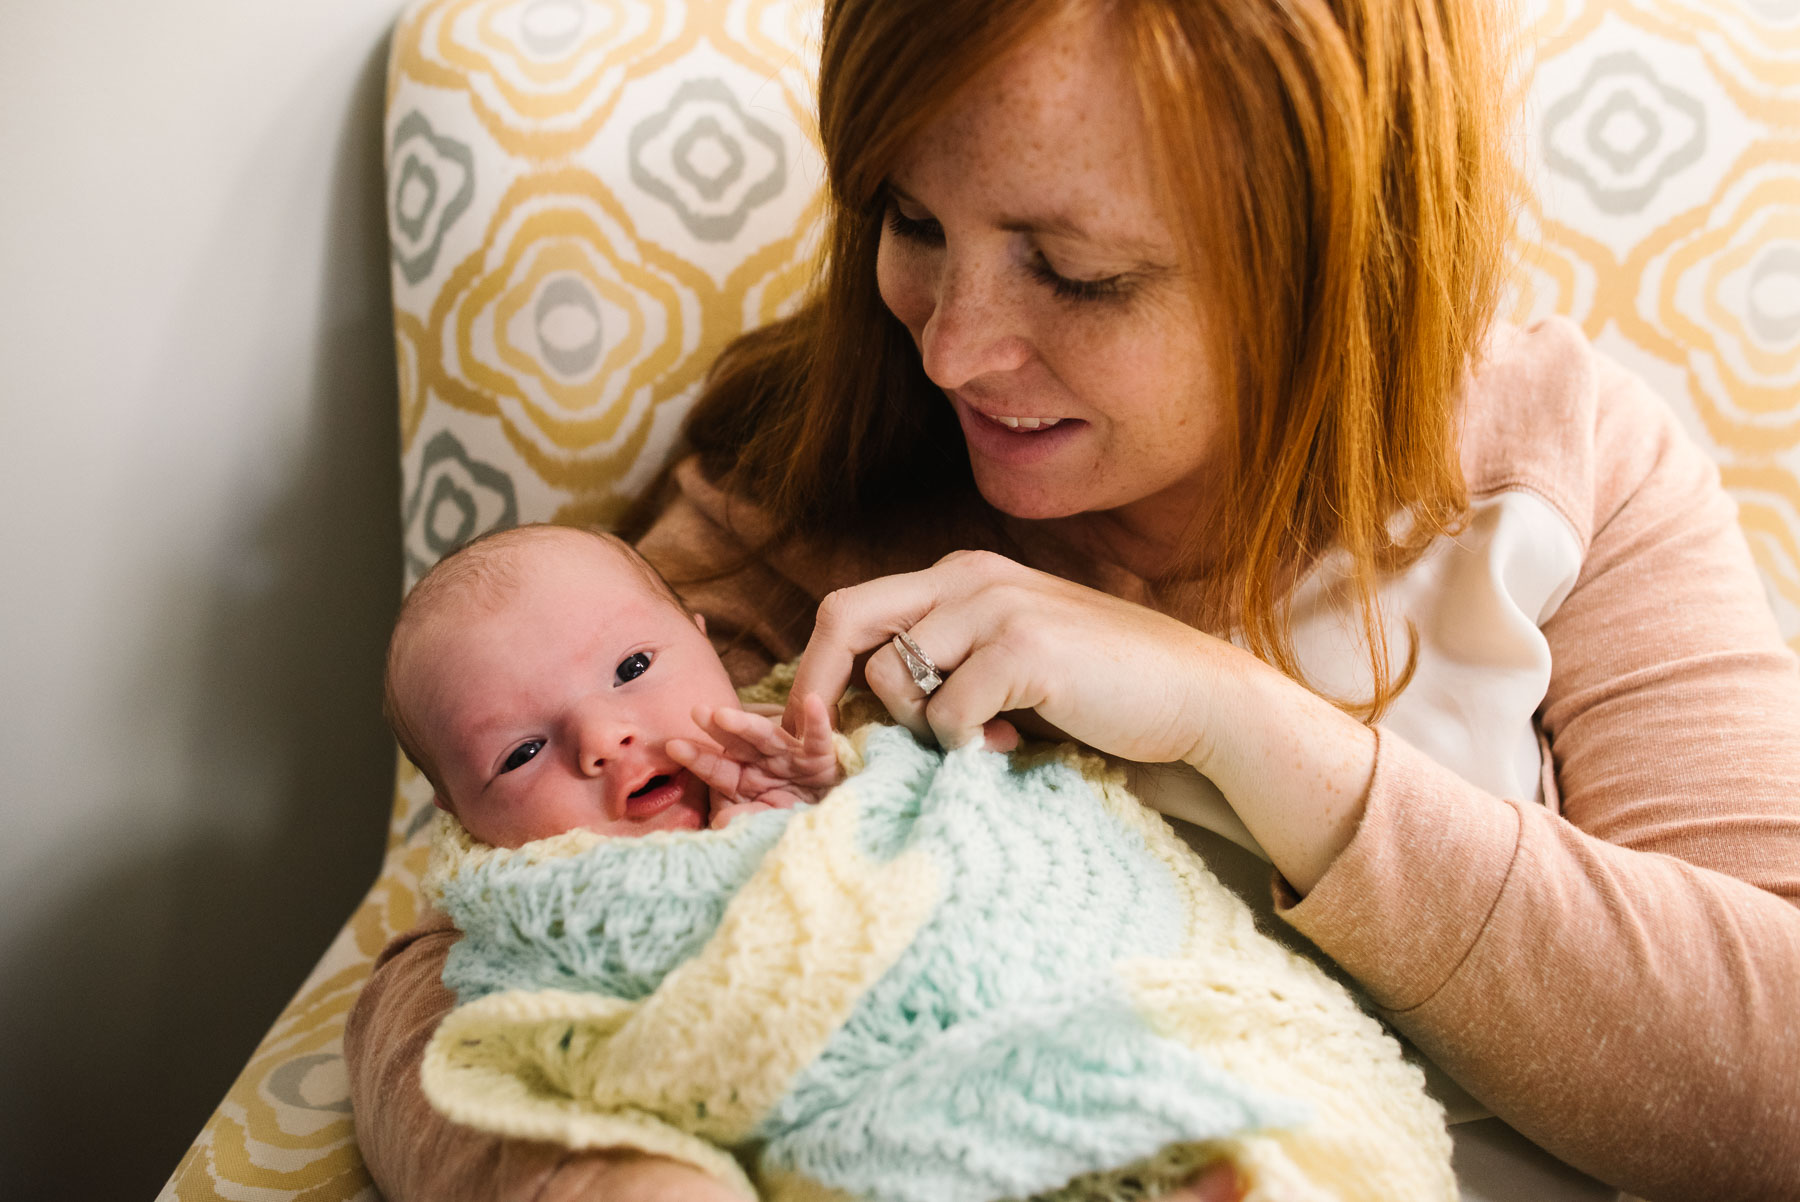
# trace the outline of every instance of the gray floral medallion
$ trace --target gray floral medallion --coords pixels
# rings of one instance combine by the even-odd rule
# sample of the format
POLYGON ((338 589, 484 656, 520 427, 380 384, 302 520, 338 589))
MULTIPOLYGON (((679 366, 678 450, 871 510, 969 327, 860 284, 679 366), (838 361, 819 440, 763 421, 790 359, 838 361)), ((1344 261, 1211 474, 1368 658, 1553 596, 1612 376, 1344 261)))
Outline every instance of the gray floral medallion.
POLYGON ((305 1110, 347 1114, 352 1112, 347 1072, 341 1055, 334 1053, 315 1053, 293 1057, 270 1072, 265 1083, 266 1090, 283 1104, 305 1110))
POLYGON ((1800 342, 1800 243, 1788 241, 1775 243, 1762 250, 1751 265, 1745 303, 1747 324, 1757 341, 1769 349, 1788 349, 1800 342))
POLYGON ((518 507, 513 482, 503 470, 472 457, 454 434, 444 429, 433 436, 423 449, 417 477, 403 511, 403 531, 408 587, 445 555, 481 533, 511 526, 518 523, 518 507))
POLYGON ((739 233, 752 211, 780 195, 787 183, 786 149, 777 131, 746 112, 728 86, 718 78, 698 78, 683 83, 664 108, 633 127, 629 138, 630 178, 644 192, 669 206, 694 238, 708 242, 727 242, 739 233))
POLYGON ((587 8, 578 0, 532 0, 524 9, 519 21, 519 37, 524 48, 534 57, 545 60, 555 60, 565 55, 579 43, 587 25, 587 8))
POLYGON ((425 117, 415 110, 404 117, 395 129, 388 172, 390 236, 394 260, 407 282, 416 284, 429 277, 435 265, 447 232, 468 208, 475 194, 475 177, 472 150, 464 143, 435 133, 425 117))
POLYGON ((1659 78, 1648 62, 1631 50, 1596 57, 1581 84, 1549 106, 1545 115, 1544 155, 1549 171, 1580 183, 1599 210, 1616 216, 1645 210, 1665 183, 1700 160, 1706 145, 1706 113, 1699 99, 1659 78))
POLYGON ((548 367, 565 379, 576 379, 587 375, 599 362, 603 345, 603 331, 600 306, 587 281, 574 274, 560 274, 547 279, 539 291, 532 310, 539 356, 548 367))

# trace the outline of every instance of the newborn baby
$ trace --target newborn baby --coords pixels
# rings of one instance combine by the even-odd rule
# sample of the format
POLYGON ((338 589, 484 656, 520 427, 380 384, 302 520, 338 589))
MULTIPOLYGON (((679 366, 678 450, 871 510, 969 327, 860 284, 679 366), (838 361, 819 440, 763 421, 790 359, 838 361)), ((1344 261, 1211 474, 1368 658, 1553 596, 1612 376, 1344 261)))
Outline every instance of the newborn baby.
POLYGON ((1393 1041, 1318 969, 1256 932, 1249 913, 1099 759, 1062 747, 1008 757, 974 746, 945 755, 886 725, 834 736, 823 703, 808 698, 799 736, 741 707, 697 617, 621 542, 586 532, 537 526, 485 539, 439 565, 408 598, 389 653, 389 714, 405 751, 429 778, 443 811, 425 890, 463 929, 444 972, 460 1003, 435 1033, 422 1068, 426 1096, 451 1118, 498 1133, 583 1147, 629 1147, 690 1162, 749 1197, 984 1202, 1005 1198, 1119 1199, 1161 1196, 1222 1161, 1245 1199, 1454 1199, 1443 1116, 1393 1041))
POLYGON ((386 710, 403 751, 434 787, 434 803, 488 845, 509 848, 576 828, 622 836, 724 825, 739 814, 811 801, 840 778, 824 703, 809 699, 801 737, 791 736, 768 717, 745 712, 698 616, 689 612, 666 582, 625 543, 608 534, 555 526, 528 526, 481 539, 438 564, 407 596, 389 650, 386 710))

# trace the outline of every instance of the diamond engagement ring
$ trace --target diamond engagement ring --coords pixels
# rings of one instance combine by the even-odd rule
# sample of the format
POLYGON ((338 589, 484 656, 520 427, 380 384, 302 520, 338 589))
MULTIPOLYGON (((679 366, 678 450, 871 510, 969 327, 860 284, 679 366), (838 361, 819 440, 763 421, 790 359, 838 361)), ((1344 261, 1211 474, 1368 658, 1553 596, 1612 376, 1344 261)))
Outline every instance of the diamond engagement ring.
POLYGON ((908 634, 902 631, 893 637, 892 643, 914 682, 927 697, 944 682, 936 666, 908 634))

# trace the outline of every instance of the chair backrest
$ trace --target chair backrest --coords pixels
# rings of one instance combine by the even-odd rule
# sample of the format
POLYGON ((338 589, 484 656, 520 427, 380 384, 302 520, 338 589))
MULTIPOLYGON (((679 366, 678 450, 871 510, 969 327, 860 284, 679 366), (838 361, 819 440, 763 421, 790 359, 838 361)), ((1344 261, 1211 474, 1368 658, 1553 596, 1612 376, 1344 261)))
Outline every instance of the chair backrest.
MULTIPOLYGON (((390 226, 400 376, 407 584, 452 546, 488 527, 525 520, 610 522, 665 463, 705 369, 726 341, 792 306, 814 273, 822 174, 810 106, 820 0, 414 0, 395 30, 387 109, 390 226)), ((1655 386, 1721 463, 1786 632, 1800 649, 1800 0, 1532 0, 1520 32, 1528 98, 1523 151, 1539 193, 1522 215, 1515 320, 1562 312, 1655 386)), ((416 779, 397 803, 395 832, 407 830, 423 801, 416 779)))
POLYGON ((1538 194, 1521 217, 1517 318, 1560 312, 1578 321, 1598 346, 1647 379, 1717 460, 1789 644, 1800 651, 1800 0, 1530 0, 1522 43, 1529 84, 1524 157, 1538 194))
POLYGON ((814 141, 810 94, 818 11, 786 0, 710 3, 568 0, 422 0, 411 5, 395 30, 386 113, 395 320, 400 366, 407 583, 449 548, 492 525, 519 521, 610 522, 665 461, 703 373, 725 343, 790 306, 812 276, 822 172, 814 141))

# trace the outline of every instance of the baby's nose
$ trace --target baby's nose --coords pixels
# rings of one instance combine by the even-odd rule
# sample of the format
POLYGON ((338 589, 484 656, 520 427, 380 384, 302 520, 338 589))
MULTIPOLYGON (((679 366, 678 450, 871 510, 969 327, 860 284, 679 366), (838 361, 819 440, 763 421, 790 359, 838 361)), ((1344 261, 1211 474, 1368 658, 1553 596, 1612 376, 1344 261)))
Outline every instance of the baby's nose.
POLYGON ((623 724, 600 721, 589 721, 583 728, 580 749, 583 771, 597 772, 605 767, 608 760, 634 744, 636 738, 634 730, 623 724))

